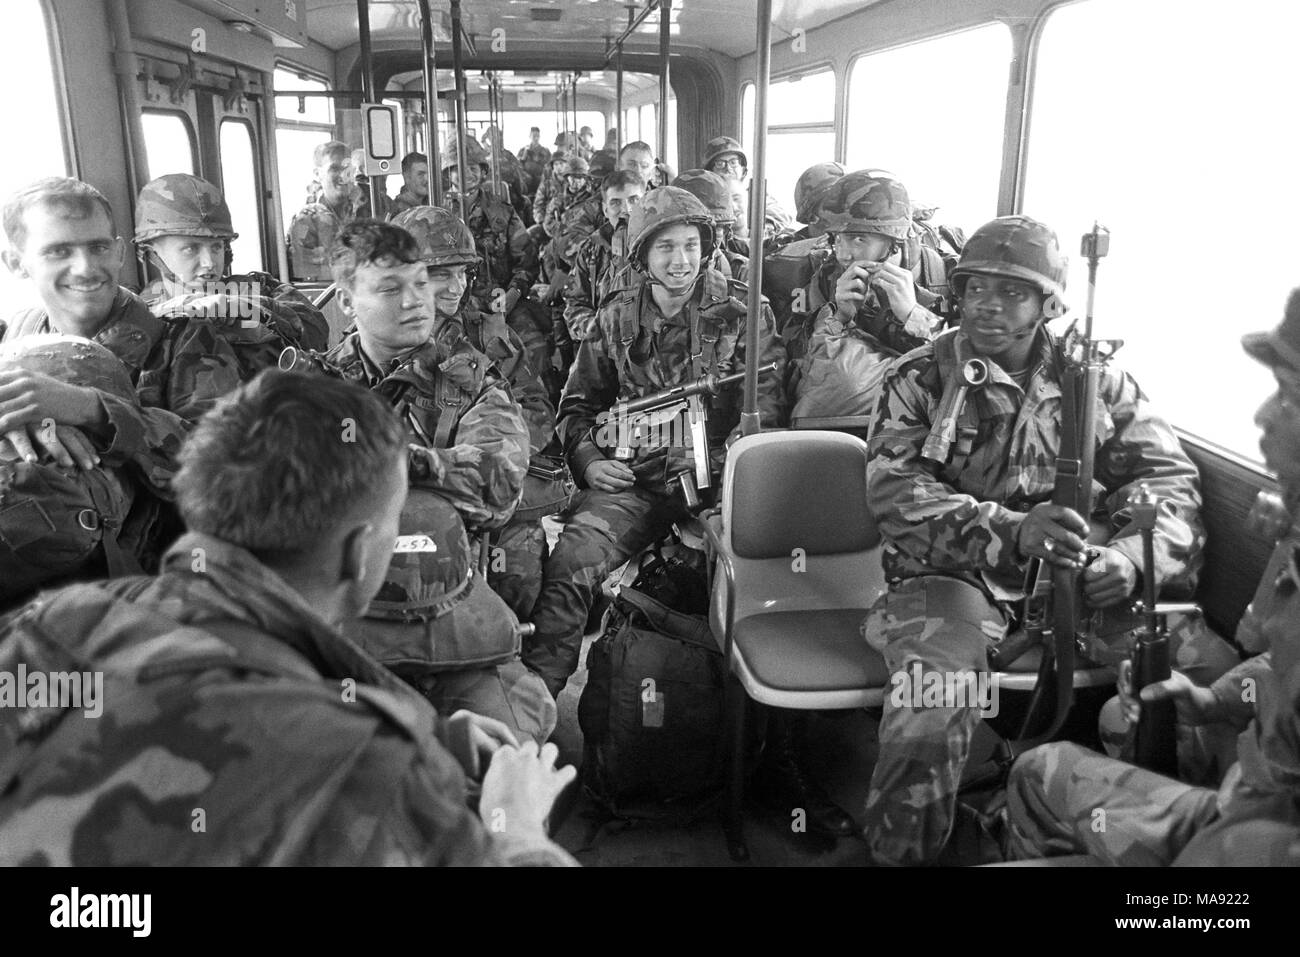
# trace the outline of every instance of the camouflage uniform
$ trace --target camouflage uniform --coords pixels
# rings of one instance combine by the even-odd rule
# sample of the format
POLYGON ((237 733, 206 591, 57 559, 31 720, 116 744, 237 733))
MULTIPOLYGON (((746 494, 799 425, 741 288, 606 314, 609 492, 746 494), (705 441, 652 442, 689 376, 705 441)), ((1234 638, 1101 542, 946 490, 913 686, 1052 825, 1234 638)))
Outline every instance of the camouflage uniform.
MULTIPOLYGON (((570 505, 563 533, 546 564, 543 587, 532 617, 537 633, 525 643, 524 661, 545 678, 552 693, 557 696, 577 666, 585 623, 600 583, 610 570, 667 533, 672 523, 689 515, 669 483, 674 476, 692 467, 689 448, 640 449, 633 465, 637 485, 622 492, 604 492, 585 487, 586 466, 608 456, 597 440, 600 418, 618 400, 654 394, 712 371, 727 375, 744 367, 745 290, 706 266, 689 301, 675 317, 663 317, 652 296, 649 280, 612 297, 600 310, 590 336, 582 342, 560 407, 558 429, 574 479, 583 487, 570 505)), ((667 187, 649 194, 633 212, 629 227, 632 257, 655 232, 679 221, 709 227, 712 223, 702 205, 686 191, 667 187)), ((737 406, 729 395, 714 399, 708 427, 711 453, 716 463, 725 455, 722 444, 736 420, 737 406)), ((760 413, 765 424, 775 424, 781 412, 779 378, 765 377, 759 384, 760 413)), ((781 362, 781 351, 772 329, 770 311, 764 306, 761 363, 781 362)))
POLYGON ((718 173, 700 169, 685 171, 672 181, 672 185, 687 190, 697 197, 710 211, 718 238, 710 264, 728 277, 743 283, 748 281, 748 245, 734 236, 732 231, 735 225, 735 212, 731 199, 730 183, 718 173))
POLYGON ((287 235, 291 265, 292 278, 299 279, 332 281, 328 258, 328 251, 341 227, 358 217, 361 204, 359 193, 355 192, 339 208, 331 207, 322 200, 310 201, 291 220, 287 235))
POLYGON ((404 184, 396 197, 390 201, 390 207, 389 220, 393 219, 402 213, 417 207, 431 204, 431 197, 428 195, 421 197, 414 193, 409 187, 404 184))
MULTIPOLYGON (((221 287, 240 290, 238 298, 253 303, 264 316, 263 322, 290 344, 320 352, 328 348, 329 326, 324 316, 305 295, 288 283, 282 283, 268 273, 255 271, 226 277, 221 280, 221 287)), ((164 280, 154 280, 141 291, 140 296, 155 314, 166 317, 169 298, 164 280)))
POLYGON ((613 288, 615 278, 626 263, 627 227, 623 221, 616 225, 606 221, 578 245, 569 279, 564 290, 564 319, 570 336, 574 342, 580 343, 590 336, 597 316, 597 311, 613 288))
POLYGON ((1009 849, 1018 859, 1084 852, 1118 865, 1162 865, 1173 863, 1248 864, 1297 864, 1300 818, 1294 802, 1300 770, 1300 687, 1296 684, 1300 634, 1300 526, 1294 526, 1278 543, 1249 608, 1238 626, 1237 640, 1249 650, 1271 645, 1271 649, 1240 664, 1211 684, 1217 703, 1216 722, 1238 730, 1238 760, 1217 790, 1189 785, 1068 743, 1043 745, 1020 756, 1008 781, 1009 849), (1269 821, 1282 826, 1283 841, 1268 825, 1269 821))
MULTIPOLYGON (((535 146, 530 145, 518 151, 517 158, 529 180, 528 184, 534 194, 548 173, 548 167, 552 158, 551 151, 539 143, 535 146)), ((534 207, 534 218, 536 218, 536 207, 534 207)))
MULTIPOLYGON (((222 396, 240 384, 239 364, 231 345, 212 323, 202 319, 164 320, 155 316, 141 299, 125 288, 119 288, 114 304, 93 339, 114 354, 127 367, 140 404, 128 403, 100 393, 109 424, 103 435, 92 436, 101 454, 122 458, 136 467, 155 495, 170 500, 170 482, 177 469, 176 455, 190 427, 222 396)), ((0 322, 0 342, 27 335, 56 332, 44 310, 34 309, 17 314, 7 323, 0 322)))
POLYGON ((533 219, 536 224, 543 225, 545 221, 547 212, 554 197, 564 189, 563 175, 557 175, 548 168, 542 174, 541 181, 534 195, 532 207, 533 219))
POLYGON ((564 172, 559 178, 559 188, 549 200, 545 209, 544 217, 541 221, 546 234, 553 239, 560 237, 562 224, 566 212, 592 198, 594 191, 590 179, 585 179, 582 188, 575 191, 570 188, 567 177, 572 176, 587 177, 591 168, 585 159, 576 156, 570 158, 564 172))
MULTIPOLYGON (((849 326, 836 316, 835 287, 845 268, 838 261, 831 241, 821 250, 813 279, 803 288, 802 302, 796 301, 782 335, 788 349, 789 377, 786 388, 796 417, 870 414, 886 361, 931 340, 942 325, 943 298, 922 284, 920 269, 914 267, 916 304, 907 316, 895 317, 884 292, 876 288, 861 306, 849 326)), ((852 172, 829 185, 819 207, 820 222, 831 234, 843 231, 874 233, 888 237, 902 248, 912 232, 911 203, 902 184, 877 170, 852 172)))
POLYGON ((572 858, 548 840, 489 833, 468 807, 462 747, 423 700, 317 615, 302 597, 248 552, 210 537, 190 533, 168 551, 161 576, 78 586, 44 595, 0 631, 0 664, 12 671, 19 664, 103 672, 102 721, 55 709, 31 709, 24 724, 0 722, 0 865, 299 865, 572 864, 572 858))
MULTIPOLYGON (((1026 564, 1017 550, 1017 534, 1025 512, 1052 497, 1056 459, 1061 439, 1060 343, 1041 325, 1035 344, 1036 358, 1023 387, 992 362, 987 384, 972 393, 958 417, 959 439, 945 451, 942 465, 921 457, 945 389, 956 380, 957 357, 966 353, 965 336, 955 330, 895 361, 886 377, 871 438, 868 472, 871 505, 885 540, 882 560, 890 591, 876 603, 863 626, 866 638, 884 657, 892 673, 919 661, 927 671, 986 673, 988 646, 1005 636, 1015 601, 1022 595, 1026 564)), ((1169 426, 1154 413, 1132 378, 1108 367, 1100 380, 1095 481, 1101 488, 1095 518, 1105 525, 1107 544, 1141 567, 1141 540, 1128 521, 1127 500, 1141 480, 1162 500, 1155 535, 1156 568, 1164 595, 1192 593, 1203 547, 1198 474, 1169 426)), ((876 861, 899 864, 927 861, 939 853, 951 830, 958 784, 979 715, 978 708, 897 708, 887 695, 880 730, 880 751, 867 801, 867 842, 876 861)), ((1199 676, 1206 684, 1237 661, 1232 650, 1218 641, 1199 652, 1204 665, 1199 676)), ((1060 259, 1057 289, 1066 269, 1060 259)))

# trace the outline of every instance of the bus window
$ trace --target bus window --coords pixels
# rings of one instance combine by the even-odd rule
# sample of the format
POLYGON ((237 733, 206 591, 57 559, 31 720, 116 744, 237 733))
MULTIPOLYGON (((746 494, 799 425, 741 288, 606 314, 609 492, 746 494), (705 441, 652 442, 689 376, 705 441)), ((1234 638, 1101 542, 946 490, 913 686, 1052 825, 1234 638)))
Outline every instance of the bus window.
POLYGON ((194 175, 194 139, 187 120, 181 114, 164 112, 144 111, 141 119, 150 178, 175 173, 194 175))
MULTIPOLYGON (((766 179, 766 194, 793 213, 793 190, 799 175, 814 163, 832 161, 835 157, 834 109, 835 97, 835 74, 829 67, 815 72, 773 81, 769 86, 766 179)), ((749 134, 752 142, 753 85, 746 92, 751 127, 749 134)))
MULTIPOLYGON (((309 192, 314 182, 313 154, 316 147, 334 138, 334 109, 332 100, 324 97, 304 97, 301 102, 303 112, 299 112, 300 102, 297 96, 276 96, 275 101, 277 166, 283 219, 286 229, 293 216, 307 203, 309 192)), ((276 68, 273 79, 275 89, 326 91, 329 87, 324 81, 307 76, 288 68, 276 68)))
MULTIPOLYGON (((5 28, 0 33, 0 87, 12 92, 0 99, 0 127, 14 135, 21 134, 21 142, 12 138, 5 151, 5 197, 14 190, 41 177, 69 174, 63 139, 58 91, 54 64, 51 56, 52 40, 48 39, 45 5, 37 0, 19 0, 5 5, 5 28)), ((30 284, 13 276, 8 270, 0 267, 0 313, 37 303, 30 284)), ((51 22, 48 37, 54 36, 51 22)))
POLYGON ((893 171, 905 185, 913 202, 938 208, 933 221, 972 230, 996 215, 1005 121, 1007 86, 1012 49, 1010 32, 1002 23, 991 23, 970 30, 855 58, 849 70, 846 136, 846 157, 848 170, 872 167, 893 171), (897 87, 899 77, 906 77, 908 109, 894 110, 876 98, 897 87), (887 120, 874 113, 878 102, 888 114, 887 120))
POLYGON ((657 118, 657 103, 651 102, 640 106, 638 123, 640 132, 639 139, 650 145, 658 157, 657 140, 658 131, 657 118))
MULTIPOLYGON (((549 150, 553 149, 555 139, 559 131, 556 114, 552 112, 530 111, 502 111, 501 118, 504 146, 516 154, 529 143, 530 128, 534 126, 539 128, 540 143, 549 150)), ((606 116, 598 111, 578 110, 578 127, 589 126, 593 129, 593 148, 599 149, 603 146, 606 126, 606 116)), ((483 134, 490 122, 489 111, 470 110, 466 115, 468 128, 481 143, 483 134)))
POLYGON ((262 242, 255 157, 250 129, 244 122, 227 119, 222 121, 220 129, 220 146, 224 196, 231 211, 233 226, 239 237, 232 242, 232 261, 236 272, 263 269, 262 242))
POLYGON ((1300 193, 1295 184, 1296 132, 1281 108, 1296 85, 1292 63, 1294 39, 1300 32, 1300 5, 1240 0, 1227 16, 1221 4, 1204 0, 1090 0, 1054 11, 1046 23, 1039 47, 1022 211, 1053 226, 1072 259, 1067 303, 1081 316, 1085 302, 1087 265, 1078 257, 1079 237, 1096 219, 1112 230, 1111 255, 1099 266, 1096 313, 1098 333, 1126 340, 1115 364, 1134 375, 1158 408, 1184 430, 1258 461, 1252 414, 1272 388, 1272 378, 1239 347, 1242 333, 1276 325, 1300 260, 1300 193))
POLYGON ((752 156, 754 151, 754 121, 755 99, 755 85, 752 81, 742 85, 741 96, 741 111, 739 127, 741 131, 740 141, 747 156, 752 156))

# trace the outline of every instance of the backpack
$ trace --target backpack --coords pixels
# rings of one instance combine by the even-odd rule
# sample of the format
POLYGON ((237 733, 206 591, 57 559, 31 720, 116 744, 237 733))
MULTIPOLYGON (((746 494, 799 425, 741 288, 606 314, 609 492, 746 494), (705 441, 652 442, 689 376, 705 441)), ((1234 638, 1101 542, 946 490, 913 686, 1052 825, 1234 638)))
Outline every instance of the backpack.
MULTIPOLYGON (((588 679, 578 705, 578 720, 585 739, 583 773, 585 789, 606 811, 616 817, 650 819, 697 818, 720 797, 725 780, 724 662, 705 615, 677 612, 634 586, 623 588, 608 612, 604 634, 591 646, 587 658, 588 679)), ((651 570, 650 587, 667 582, 685 594, 682 569, 670 570, 671 559, 651 570)), ((648 575, 641 575, 636 583, 643 586, 648 575)))
POLYGON ((302 347, 303 324, 289 306, 278 304, 268 296, 236 295, 196 292, 176 297, 157 306, 154 312, 167 323, 170 334, 176 335, 185 329, 185 320, 196 318, 207 320, 220 336, 228 342, 236 357, 240 382, 248 382, 264 369, 277 367, 278 359, 286 347, 302 347))

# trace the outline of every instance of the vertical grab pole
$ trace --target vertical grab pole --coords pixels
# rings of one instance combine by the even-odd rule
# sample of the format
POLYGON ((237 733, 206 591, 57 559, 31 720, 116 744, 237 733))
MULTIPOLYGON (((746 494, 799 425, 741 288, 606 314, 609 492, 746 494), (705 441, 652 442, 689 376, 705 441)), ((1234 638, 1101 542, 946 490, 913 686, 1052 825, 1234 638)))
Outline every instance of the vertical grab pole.
MULTIPOLYGON (((496 144, 497 134, 494 132, 492 150, 490 156, 492 179, 492 191, 495 196, 501 197, 501 182, 499 166, 499 156, 496 144)), ((489 117, 489 129, 493 130, 497 129, 496 83, 494 74, 490 72, 486 75, 488 79, 489 117)))
POLYGON ((656 145, 656 152, 660 160, 666 163, 668 134, 668 101, 670 93, 669 56, 672 0, 660 0, 659 7, 660 24, 659 51, 659 64, 660 70, 659 91, 658 141, 656 145))
POLYGON ((460 0, 451 0, 450 5, 452 24, 453 67, 455 79, 457 141, 456 146, 456 165, 459 173, 460 187, 457 191, 460 218, 463 222, 466 218, 466 202, 464 185, 466 170, 466 155, 467 119, 466 115, 467 99, 462 53, 462 34, 461 5, 460 0))
MULTIPOLYGON (((623 58, 623 42, 621 38, 616 42, 616 104, 617 154, 625 144, 623 106, 624 71, 623 58)), ((627 11, 630 30, 634 17, 633 8, 629 7, 627 11)))
MULTIPOLYGON (((374 85, 369 18, 369 0, 356 0, 359 25, 360 63, 360 70, 363 99, 367 102, 376 102, 374 85)), ((371 216, 377 218, 380 214, 378 180, 373 177, 367 177, 371 216)))
POLYGON ((435 55, 431 17, 430 0, 418 0, 421 20, 422 66, 425 112, 425 147, 430 173, 430 189, 432 205, 442 206, 442 197, 440 152, 438 144, 438 115, 435 55))
POLYGON ((762 289, 763 267, 762 244, 766 199, 765 171, 767 126, 767 97, 770 74, 771 11, 772 0, 757 0, 756 66, 753 165, 751 185, 750 233, 757 241, 758 254, 751 257, 750 264, 746 337, 744 401, 740 424, 743 435, 756 434, 762 430, 758 410, 758 372, 762 315, 762 289))

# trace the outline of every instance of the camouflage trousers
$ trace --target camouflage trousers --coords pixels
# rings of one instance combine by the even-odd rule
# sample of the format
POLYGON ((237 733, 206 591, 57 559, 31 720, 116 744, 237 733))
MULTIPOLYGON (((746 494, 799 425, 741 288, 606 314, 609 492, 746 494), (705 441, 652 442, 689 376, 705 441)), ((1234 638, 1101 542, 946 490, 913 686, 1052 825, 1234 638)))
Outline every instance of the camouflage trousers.
POLYGON ((528 621, 541 589, 543 568, 547 552, 546 538, 540 519, 510 523, 492 533, 487 577, 490 587, 510 606, 520 621, 528 621))
POLYGON ((556 698, 578 666, 584 628, 599 587, 611 570, 667 534, 674 522, 690 517, 678 498, 635 487, 621 492, 605 492, 588 489, 577 493, 564 517, 565 526, 555 548, 545 563, 541 592, 531 617, 537 632, 525 641, 523 658, 527 665, 540 675, 556 698))
POLYGON ((502 721, 521 742, 532 738, 539 746, 550 737, 557 723, 557 712, 554 700, 539 677, 527 668, 519 658, 491 667, 422 675, 413 682, 441 715, 448 716, 462 709, 502 721))
POLYGON ((1013 765, 1007 787, 1010 854, 1015 860, 1086 853, 1113 865, 1161 866, 1171 864, 1197 833, 1215 819, 1218 813, 1218 794, 1212 789, 1190 785, 1096 753, 1068 741, 1040 746, 1025 753, 1013 765))
MULTIPOLYGON (((879 752, 866 802, 864 835, 873 859, 879 864, 904 865, 932 862, 941 852, 953 828, 958 789, 976 727, 982 719, 980 706, 968 697, 951 707, 914 695, 897 695, 887 691, 879 731, 879 752)), ((935 575, 895 582, 873 607, 862 627, 867 642, 883 656, 892 676, 937 673, 945 678, 966 673, 975 678, 988 673, 987 652, 1007 631, 1009 614, 980 588, 959 578, 935 575)), ((1171 630, 1171 657, 1199 684, 1207 685, 1239 661, 1235 652, 1208 628, 1171 630)), ((1128 642, 1127 631, 1114 632, 1112 643, 1128 642)))

